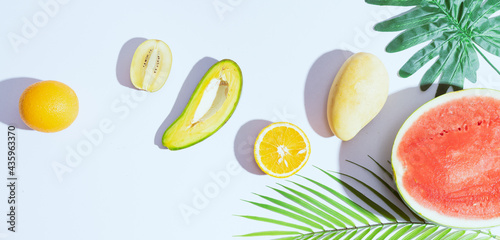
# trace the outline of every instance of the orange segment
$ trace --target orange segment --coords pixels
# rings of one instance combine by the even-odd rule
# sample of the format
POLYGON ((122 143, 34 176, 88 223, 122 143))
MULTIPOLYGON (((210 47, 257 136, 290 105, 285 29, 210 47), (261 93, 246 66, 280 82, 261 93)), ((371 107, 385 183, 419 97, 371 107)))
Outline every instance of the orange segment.
POLYGON ((265 173, 271 176, 281 178, 289 177, 297 172, 304 166, 308 159, 310 154, 310 144, 308 138, 302 130, 293 124, 284 122, 278 122, 270 125, 263 129, 258 136, 255 144, 254 153, 257 164, 265 173))

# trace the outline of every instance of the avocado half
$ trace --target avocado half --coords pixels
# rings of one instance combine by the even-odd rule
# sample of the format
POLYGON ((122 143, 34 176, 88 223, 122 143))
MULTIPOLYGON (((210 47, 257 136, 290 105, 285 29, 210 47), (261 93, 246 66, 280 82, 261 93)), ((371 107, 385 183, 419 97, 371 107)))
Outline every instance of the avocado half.
POLYGON ((177 150, 189 147, 204 140, 213 134, 218 130, 226 123, 233 113, 239 101, 242 88, 242 75, 240 67, 233 61, 228 59, 224 59, 213 65, 205 74, 194 91, 186 107, 182 113, 169 127, 165 132, 162 139, 162 144, 170 150, 177 150))

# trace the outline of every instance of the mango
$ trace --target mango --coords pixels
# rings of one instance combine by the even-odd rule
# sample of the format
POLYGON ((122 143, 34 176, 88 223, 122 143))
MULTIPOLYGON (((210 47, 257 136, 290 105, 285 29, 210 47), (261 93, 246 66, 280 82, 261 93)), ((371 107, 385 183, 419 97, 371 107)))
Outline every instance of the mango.
POLYGON ((380 112, 387 99, 389 87, 389 78, 388 73, 382 61, 372 54, 366 53, 358 53, 348 58, 337 74, 331 87, 328 99, 327 110, 328 123, 333 133, 339 138, 344 141, 350 140, 380 112))

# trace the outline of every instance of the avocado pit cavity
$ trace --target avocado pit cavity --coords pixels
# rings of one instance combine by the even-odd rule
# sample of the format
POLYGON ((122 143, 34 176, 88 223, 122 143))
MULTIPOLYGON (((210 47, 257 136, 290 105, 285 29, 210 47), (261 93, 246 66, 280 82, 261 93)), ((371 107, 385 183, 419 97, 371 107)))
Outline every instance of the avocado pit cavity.
POLYGON ((203 94, 190 125, 189 128, 194 126, 200 122, 202 122, 207 119, 214 115, 218 110, 220 110, 227 98, 228 92, 228 83, 224 73, 223 75, 222 71, 220 77, 211 79, 203 94))

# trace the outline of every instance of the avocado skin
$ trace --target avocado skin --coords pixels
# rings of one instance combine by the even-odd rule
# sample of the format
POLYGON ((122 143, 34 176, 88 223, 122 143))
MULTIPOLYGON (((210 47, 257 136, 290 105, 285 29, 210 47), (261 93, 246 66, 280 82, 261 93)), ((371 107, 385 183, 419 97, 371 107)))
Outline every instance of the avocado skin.
POLYGON ((227 122, 234 112, 239 102, 241 94, 243 83, 243 78, 241 70, 237 63, 230 59, 223 59, 212 66, 207 71, 198 84, 185 108, 178 118, 167 128, 163 135, 162 140, 162 144, 170 150, 174 151, 184 149, 192 146, 206 139, 211 136, 216 132, 227 122), (236 100, 233 108, 231 111, 214 131, 207 135, 201 138, 194 140, 188 144, 181 146, 174 146, 171 140, 167 136, 170 131, 173 131, 176 124, 187 112, 193 100, 195 93, 200 90, 203 82, 208 79, 208 75, 212 72, 214 68, 218 67, 221 64, 229 64, 235 68, 238 72, 239 76, 239 88, 236 95, 236 100))

